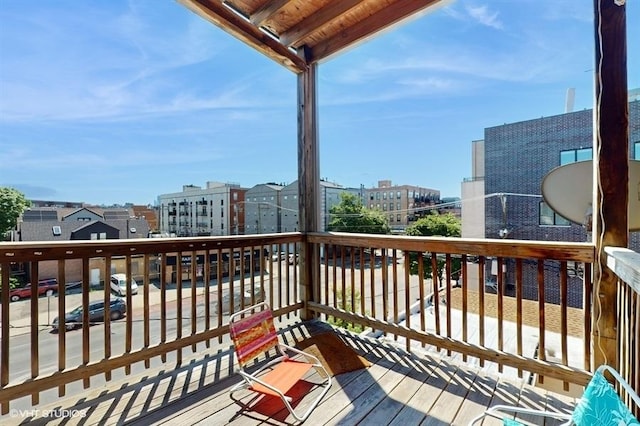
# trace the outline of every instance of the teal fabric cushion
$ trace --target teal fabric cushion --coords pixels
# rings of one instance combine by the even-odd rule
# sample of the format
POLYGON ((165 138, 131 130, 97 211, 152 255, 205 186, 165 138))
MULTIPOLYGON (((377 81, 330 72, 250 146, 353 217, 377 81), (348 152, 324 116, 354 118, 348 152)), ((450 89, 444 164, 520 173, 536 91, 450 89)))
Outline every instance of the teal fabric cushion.
POLYGON ((640 423, 621 400, 613 387, 601 373, 597 372, 589 383, 583 395, 575 409, 572 415, 573 422, 579 426, 585 426, 598 425, 605 426, 612 425, 616 426, 631 425, 640 425, 640 423))
POLYGON ((523 424, 519 422, 512 419, 503 418, 503 426, 522 426, 523 424))

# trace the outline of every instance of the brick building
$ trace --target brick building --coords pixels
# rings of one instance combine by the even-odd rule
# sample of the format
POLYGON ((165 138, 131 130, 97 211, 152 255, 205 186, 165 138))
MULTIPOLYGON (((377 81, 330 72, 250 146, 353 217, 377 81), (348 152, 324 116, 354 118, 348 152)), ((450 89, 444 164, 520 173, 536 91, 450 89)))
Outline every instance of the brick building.
POLYGON ((364 190, 364 205, 371 209, 376 209, 381 211, 388 217, 390 228, 395 232, 403 232, 406 228, 409 225, 431 209, 436 209, 435 205, 440 202, 440 190, 410 185, 393 185, 390 180, 380 180, 377 187, 373 188, 368 188, 364 190))
MULTIPOLYGON (((527 240, 586 242, 591 236, 582 225, 569 222, 544 203, 541 194, 541 186, 544 176, 556 167, 573 162, 591 159, 593 142, 593 110, 585 110, 487 128, 484 133, 484 140, 473 142, 473 176, 462 183, 463 207, 463 237, 505 238, 527 240)), ((629 158, 640 159, 640 101, 632 100, 629 104, 629 158)), ((558 278, 559 265, 548 262, 545 266, 545 296, 549 302, 559 302, 558 278)), ((582 305, 582 292, 581 265, 568 265, 573 270, 569 280, 569 305, 578 307, 582 305)), ((536 265, 526 265, 523 290, 524 298, 537 299, 536 265)), ((513 265, 507 264, 505 270, 507 291, 512 290, 515 281, 513 265)), ((640 247, 640 233, 634 231, 630 236, 630 248, 638 251, 640 247)))

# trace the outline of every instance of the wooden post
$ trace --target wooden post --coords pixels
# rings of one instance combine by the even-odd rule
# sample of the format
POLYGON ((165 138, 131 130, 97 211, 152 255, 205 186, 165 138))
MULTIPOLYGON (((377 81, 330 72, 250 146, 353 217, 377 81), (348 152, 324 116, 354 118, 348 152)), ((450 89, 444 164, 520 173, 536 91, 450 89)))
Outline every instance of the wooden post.
POLYGON ((595 97, 594 116, 596 125, 594 131, 594 167, 593 236, 596 247, 597 260, 594 265, 593 329, 592 334, 594 367, 606 363, 618 369, 617 345, 617 277, 606 265, 605 246, 628 247, 628 110, 626 44, 626 13, 624 1, 604 0, 594 0, 595 26, 595 97))
POLYGON ((313 285, 319 285, 317 264, 319 257, 311 244, 307 242, 306 233, 319 231, 320 206, 319 201, 319 184, 320 180, 319 165, 317 87, 317 64, 311 64, 306 71, 298 74, 298 184, 299 196, 298 201, 300 230, 305 236, 301 247, 300 258, 300 296, 305 305, 300 314, 303 320, 311 319, 311 314, 307 308, 307 302, 313 299, 313 285))

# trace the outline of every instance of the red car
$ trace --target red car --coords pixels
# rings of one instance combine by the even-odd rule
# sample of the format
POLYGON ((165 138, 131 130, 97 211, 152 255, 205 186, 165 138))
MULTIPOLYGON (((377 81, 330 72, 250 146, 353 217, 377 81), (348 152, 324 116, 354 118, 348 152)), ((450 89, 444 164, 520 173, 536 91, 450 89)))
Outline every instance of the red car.
MULTIPOLYGON (((57 280, 53 279, 48 280, 43 280, 38 283, 38 296, 46 295, 50 296, 58 292, 58 287, 57 280)), ((11 301, 17 301, 22 298, 27 298, 31 297, 32 290, 30 285, 32 284, 28 283, 23 287, 11 289, 9 295, 11 301)))

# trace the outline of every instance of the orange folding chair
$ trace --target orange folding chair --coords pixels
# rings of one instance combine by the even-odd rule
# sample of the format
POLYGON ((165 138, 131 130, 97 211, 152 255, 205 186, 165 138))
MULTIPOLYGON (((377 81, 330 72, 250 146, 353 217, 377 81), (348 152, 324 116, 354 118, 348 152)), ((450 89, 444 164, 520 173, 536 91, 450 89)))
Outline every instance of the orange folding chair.
POLYGON ((276 396, 282 399, 285 406, 297 421, 303 422, 310 414, 331 387, 331 378, 327 371, 316 357, 292 347, 280 343, 274 325, 272 312, 268 304, 263 302, 233 314, 230 318, 229 323, 230 331, 239 365, 239 373, 244 380, 230 390, 231 394, 239 389, 248 389, 266 395, 276 396), (297 414, 291 405, 292 397, 287 394, 297 383, 307 376, 310 370, 315 367, 326 378, 316 385, 323 387, 322 391, 316 398, 304 414, 297 414), (247 365, 259 356, 264 355, 268 358, 268 352, 275 348, 278 355, 251 372, 247 369, 247 365), (302 356, 304 360, 292 359, 288 353, 302 356))

